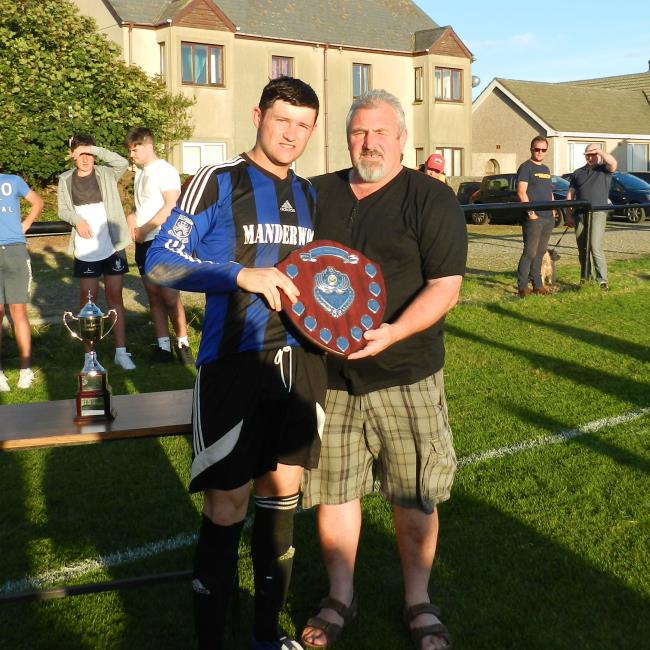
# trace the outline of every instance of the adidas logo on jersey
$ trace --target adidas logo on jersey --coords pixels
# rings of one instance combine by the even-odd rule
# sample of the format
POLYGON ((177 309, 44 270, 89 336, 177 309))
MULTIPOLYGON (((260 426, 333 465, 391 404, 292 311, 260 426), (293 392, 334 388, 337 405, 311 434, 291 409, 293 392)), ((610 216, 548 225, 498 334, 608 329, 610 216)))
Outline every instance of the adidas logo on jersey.
POLYGON ((282 205, 280 208, 280 211, 289 212, 294 212, 295 214, 295 210, 287 199, 282 205))

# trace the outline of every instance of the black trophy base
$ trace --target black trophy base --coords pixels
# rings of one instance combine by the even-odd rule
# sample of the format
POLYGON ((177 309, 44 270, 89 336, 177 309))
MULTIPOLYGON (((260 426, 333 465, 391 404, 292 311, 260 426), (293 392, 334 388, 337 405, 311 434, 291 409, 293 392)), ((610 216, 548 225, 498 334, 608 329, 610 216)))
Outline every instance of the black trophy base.
POLYGON ((79 389, 76 396, 76 415, 74 419, 74 423, 84 423, 111 420, 116 417, 116 410, 112 407, 111 396, 111 388, 107 381, 107 375, 103 373, 82 374, 78 375, 79 385, 79 389))

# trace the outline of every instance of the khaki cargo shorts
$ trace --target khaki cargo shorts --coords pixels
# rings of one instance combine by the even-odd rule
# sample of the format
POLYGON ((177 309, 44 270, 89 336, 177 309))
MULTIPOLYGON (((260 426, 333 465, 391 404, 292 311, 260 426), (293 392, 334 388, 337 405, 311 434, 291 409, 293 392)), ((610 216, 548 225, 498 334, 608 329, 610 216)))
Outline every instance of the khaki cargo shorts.
POLYGON ((346 391, 328 390, 326 404, 326 421, 318 468, 303 473, 303 508, 319 504, 342 504, 373 492, 375 480, 379 481, 380 491, 390 503, 431 513, 437 504, 449 498, 456 470, 456 459, 444 391, 443 370, 412 385, 392 387, 357 396, 350 395, 346 391))

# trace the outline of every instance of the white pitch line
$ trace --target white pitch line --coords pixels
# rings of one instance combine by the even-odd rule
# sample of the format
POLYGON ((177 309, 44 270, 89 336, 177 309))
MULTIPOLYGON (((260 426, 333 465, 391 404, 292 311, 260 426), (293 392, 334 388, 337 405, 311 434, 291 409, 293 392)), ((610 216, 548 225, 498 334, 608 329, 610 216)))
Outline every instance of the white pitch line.
POLYGON ((554 434, 520 442, 514 445, 497 448, 471 454, 458 460, 458 468, 478 463, 489 459, 500 458, 551 444, 562 443, 604 429, 628 422, 650 413, 650 407, 620 415, 602 419, 591 422, 574 429, 567 429, 554 434))
MULTIPOLYGON (((133 549, 129 549, 85 560, 31 577, 6 582, 0 585, 0 595, 9 595, 35 589, 43 589, 49 585, 63 583, 92 571, 112 568, 151 557, 164 552, 177 550, 194 544, 197 538, 197 533, 182 533, 173 537, 143 545, 133 549)), ((574 429, 563 430, 555 434, 544 436, 512 445, 488 450, 463 457, 458 460, 458 467, 462 468, 495 458, 501 458, 538 448, 551 444, 563 443, 579 437, 621 424, 626 423, 650 413, 650 407, 591 422, 574 429)), ((247 528, 250 524, 250 517, 245 524, 247 528)))
POLYGON ((146 544, 137 548, 120 551, 94 558, 90 558, 52 571, 45 572, 37 576, 29 577, 18 580, 5 582, 0 588, 0 595, 16 593, 36 589, 41 589, 51 584, 61 583, 95 570, 102 570, 123 565, 135 561, 142 560, 166 551, 173 551, 196 542, 197 533, 183 533, 174 537, 146 544))

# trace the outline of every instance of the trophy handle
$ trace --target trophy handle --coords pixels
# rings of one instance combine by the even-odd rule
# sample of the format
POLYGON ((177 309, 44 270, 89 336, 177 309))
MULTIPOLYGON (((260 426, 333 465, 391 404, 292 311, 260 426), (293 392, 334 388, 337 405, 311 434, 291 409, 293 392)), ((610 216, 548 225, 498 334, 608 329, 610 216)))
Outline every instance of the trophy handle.
POLYGON ((107 336, 116 324, 118 317, 116 309, 110 309, 107 313, 102 319, 110 318, 111 314, 113 315, 113 320, 109 328, 103 335, 100 340, 107 336))
POLYGON ((67 311, 63 313, 63 323, 70 333, 72 337, 81 340, 81 337, 69 327, 66 317, 68 317, 74 320, 80 320, 71 313, 73 312, 67 311))

